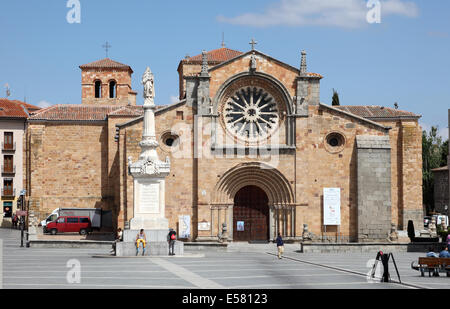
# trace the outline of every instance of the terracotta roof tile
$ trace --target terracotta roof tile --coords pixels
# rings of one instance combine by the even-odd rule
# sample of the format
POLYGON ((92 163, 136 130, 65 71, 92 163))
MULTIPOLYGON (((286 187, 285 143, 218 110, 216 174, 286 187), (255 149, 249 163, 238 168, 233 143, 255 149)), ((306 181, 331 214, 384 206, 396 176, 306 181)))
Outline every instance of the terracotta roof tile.
POLYGON ((108 116, 133 116, 138 117, 142 115, 143 115, 143 111, 142 106, 123 106, 109 113, 108 116))
POLYGON ((381 106, 334 106, 335 108, 367 119, 391 118, 407 117, 412 118, 419 118, 422 116, 414 114, 414 113, 381 106))
POLYGON ((116 69, 121 69, 130 70, 132 71, 131 67, 125 64, 120 63, 109 58, 105 58, 105 59, 100 60, 79 66, 82 69, 99 69, 103 68, 116 69))
MULTIPOLYGON (((241 51, 232 50, 224 47, 222 48, 217 49, 207 52, 207 57, 209 65, 210 64, 218 64, 227 61, 243 54, 241 51)), ((186 64, 198 64, 202 62, 202 54, 201 54, 194 56, 185 59, 181 61, 186 64)))
MULTIPOLYGON (((75 105, 63 104, 61 105, 55 105, 41 110, 30 117, 30 120, 60 121, 105 121, 109 116, 132 117, 139 117, 143 115, 143 106, 139 105, 135 106, 103 106, 81 105, 75 105)), ((162 106, 157 106, 157 110, 166 106, 162 106)))
POLYGON ((0 118, 28 118, 28 116, 27 112, 30 113, 40 110, 40 108, 36 106, 28 104, 24 102, 16 100, 12 100, 1 98, 0 99, 0 118))
POLYGON ((308 77, 316 77, 322 79, 323 77, 321 74, 308 72, 309 73, 306 73, 308 77))

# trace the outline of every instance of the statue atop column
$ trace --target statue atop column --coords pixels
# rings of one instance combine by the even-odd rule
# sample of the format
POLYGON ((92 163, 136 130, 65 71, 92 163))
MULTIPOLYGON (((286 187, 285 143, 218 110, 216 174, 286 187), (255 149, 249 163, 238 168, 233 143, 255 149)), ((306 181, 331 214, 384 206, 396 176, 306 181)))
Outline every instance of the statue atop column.
POLYGON ((144 91, 143 96, 145 100, 144 104, 149 103, 154 104, 155 91, 154 90, 154 77, 149 67, 148 66, 142 78, 142 83, 144 87, 144 91))

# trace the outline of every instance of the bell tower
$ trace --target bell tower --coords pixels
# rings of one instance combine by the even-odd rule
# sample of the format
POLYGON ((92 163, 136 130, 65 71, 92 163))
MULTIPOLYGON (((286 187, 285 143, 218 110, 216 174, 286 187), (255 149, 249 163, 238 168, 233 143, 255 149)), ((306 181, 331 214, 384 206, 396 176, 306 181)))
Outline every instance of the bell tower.
POLYGON ((82 104, 87 105, 136 105, 136 97, 137 93, 132 90, 131 83, 131 78, 133 71, 130 66, 106 58, 104 59, 80 66, 82 78, 82 104))

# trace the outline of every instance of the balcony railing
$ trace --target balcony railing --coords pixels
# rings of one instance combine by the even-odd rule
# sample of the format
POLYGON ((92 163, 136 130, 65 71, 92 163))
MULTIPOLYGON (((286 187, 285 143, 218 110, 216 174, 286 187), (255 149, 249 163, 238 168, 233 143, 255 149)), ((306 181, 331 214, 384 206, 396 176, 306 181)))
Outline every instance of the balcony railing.
POLYGON ((2 142, 2 150, 5 151, 15 151, 16 149, 16 145, 15 141, 14 143, 10 143, 4 144, 6 143, 2 142))
POLYGON ((1 169, 1 173, 4 174, 15 174, 16 172, 16 168, 15 164, 12 168, 11 166, 6 166, 2 165, 1 169))
POLYGON ((16 195, 16 189, 10 189, 2 188, 1 192, 1 196, 4 197, 15 197, 16 195))

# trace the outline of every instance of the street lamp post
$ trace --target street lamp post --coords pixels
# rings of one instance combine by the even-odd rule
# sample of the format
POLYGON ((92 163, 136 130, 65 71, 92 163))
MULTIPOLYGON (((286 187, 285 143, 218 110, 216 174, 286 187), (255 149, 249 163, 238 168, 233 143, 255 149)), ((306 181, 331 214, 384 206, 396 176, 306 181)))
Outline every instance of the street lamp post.
MULTIPOLYGON (((21 235, 21 243, 20 247, 22 248, 24 247, 23 245, 24 229, 24 223, 23 221, 24 217, 22 216, 20 216, 21 235)), ((19 198, 20 206, 21 212, 23 209, 23 205, 22 200, 23 196, 22 195, 19 198)))

